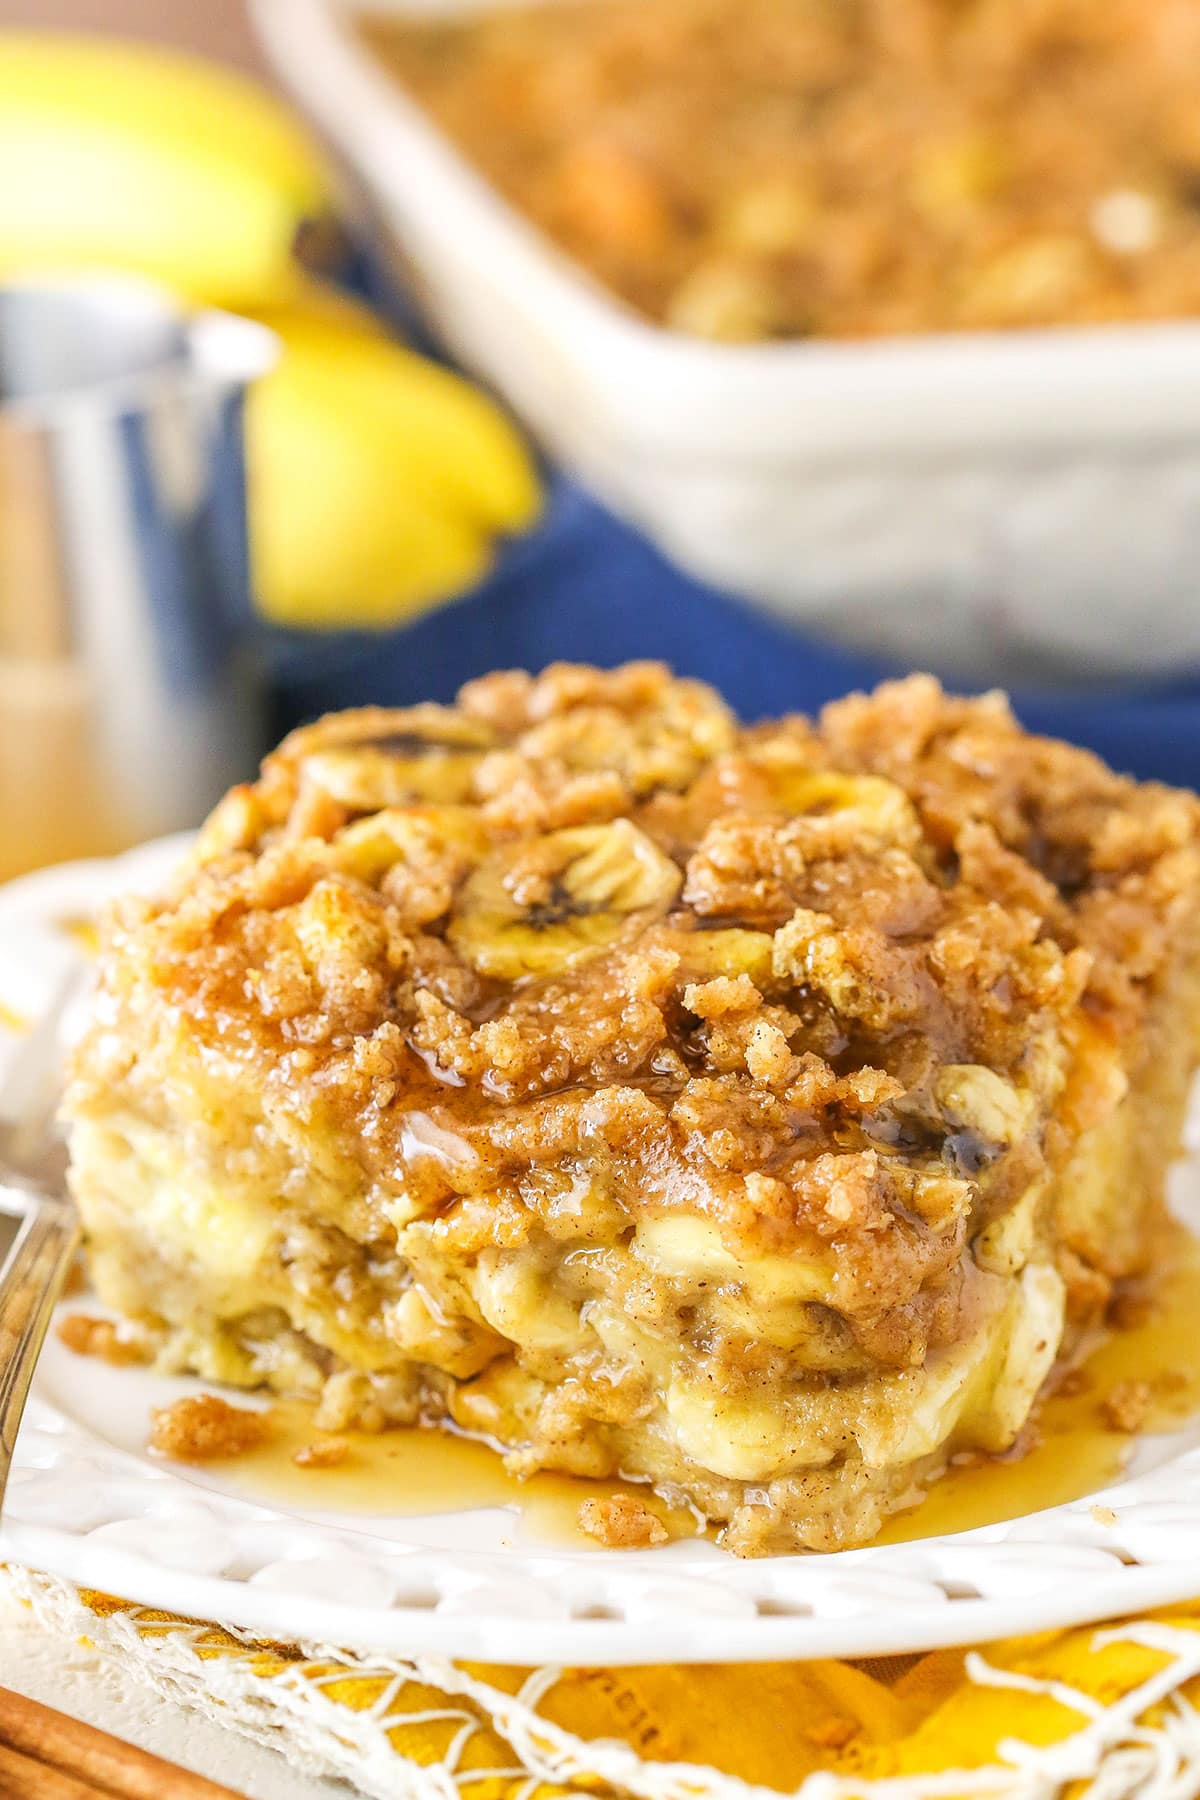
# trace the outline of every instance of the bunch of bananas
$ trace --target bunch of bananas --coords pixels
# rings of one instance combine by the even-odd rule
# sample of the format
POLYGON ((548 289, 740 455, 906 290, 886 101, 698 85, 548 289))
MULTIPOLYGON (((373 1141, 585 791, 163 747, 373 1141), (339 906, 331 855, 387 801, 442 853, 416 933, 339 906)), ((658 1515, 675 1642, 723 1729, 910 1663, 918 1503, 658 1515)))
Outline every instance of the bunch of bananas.
POLYGON ((96 268, 124 270, 154 278, 189 302, 252 313, 277 330, 280 361, 252 394, 247 423, 253 565, 260 604, 272 621, 301 626, 386 626, 460 591, 486 571, 496 537, 524 530, 537 514, 540 492, 528 451, 508 421, 480 392, 394 343, 369 312, 322 290, 295 253, 300 239, 333 217, 334 195, 324 162, 292 115, 251 82, 199 59, 132 44, 38 33, 0 32, 0 276, 96 268))

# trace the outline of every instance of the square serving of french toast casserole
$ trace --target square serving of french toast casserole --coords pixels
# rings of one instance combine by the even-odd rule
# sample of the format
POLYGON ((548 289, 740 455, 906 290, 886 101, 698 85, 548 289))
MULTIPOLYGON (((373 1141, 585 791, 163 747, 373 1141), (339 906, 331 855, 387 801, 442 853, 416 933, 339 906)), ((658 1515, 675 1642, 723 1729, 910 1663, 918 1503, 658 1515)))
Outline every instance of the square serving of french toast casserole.
POLYGON ((162 1368, 314 1398, 323 1426, 441 1425, 494 1439, 515 1469, 641 1478, 696 1507, 742 1555, 862 1544, 961 1450, 1002 1451, 1017 1439, 1049 1374, 1102 1315, 1115 1285, 1151 1262, 1200 1032, 1200 802, 1183 792, 1120 778, 1087 752, 1024 733, 1001 696, 956 700, 921 676, 777 722, 741 727, 713 691, 652 664, 492 674, 463 688, 456 705, 350 711, 299 730, 218 807, 169 893, 120 903, 106 922, 95 1011, 69 1086, 73 1178, 100 1298, 139 1326, 162 1368))

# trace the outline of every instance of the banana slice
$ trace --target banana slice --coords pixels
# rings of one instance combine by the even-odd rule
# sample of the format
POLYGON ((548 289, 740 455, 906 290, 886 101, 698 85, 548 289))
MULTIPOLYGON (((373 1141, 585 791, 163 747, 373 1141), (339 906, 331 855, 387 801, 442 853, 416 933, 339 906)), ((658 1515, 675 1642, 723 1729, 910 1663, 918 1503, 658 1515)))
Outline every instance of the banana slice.
POLYGON ((754 759, 765 775, 773 804, 790 817, 835 820, 840 831, 852 834, 862 847, 896 845, 907 847, 917 842, 921 832, 915 809, 905 792, 897 785, 880 777, 814 769, 796 756, 793 746, 767 744, 754 759))
POLYGON ((496 740, 486 726, 432 705, 398 717, 394 729, 312 750, 303 760, 303 774, 337 801, 360 813, 398 807, 422 800, 445 803, 461 802, 469 797, 476 768, 496 740))
POLYGON ((397 809, 385 808, 353 822, 337 833, 334 842, 341 866, 360 880, 374 884, 396 865, 423 873, 431 866, 457 868, 461 874, 479 860, 487 848, 488 836, 476 808, 456 804, 434 805, 397 809))
POLYGON ((666 911, 683 882, 681 870, 626 818, 608 824, 565 829, 490 856, 463 884, 447 935, 457 953, 484 975, 507 981, 562 972, 614 942, 635 914, 666 911))

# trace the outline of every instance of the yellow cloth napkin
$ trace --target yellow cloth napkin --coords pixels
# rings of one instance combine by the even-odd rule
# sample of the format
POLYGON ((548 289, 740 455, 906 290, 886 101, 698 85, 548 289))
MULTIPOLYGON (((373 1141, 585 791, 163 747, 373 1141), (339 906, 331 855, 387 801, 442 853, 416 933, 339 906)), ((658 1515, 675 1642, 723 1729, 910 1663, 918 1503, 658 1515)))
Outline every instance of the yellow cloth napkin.
POLYGON ((419 1658, 409 1661, 266 1642, 12 1569, 8 1576, 43 1619, 88 1641, 173 1699, 200 1706, 261 1742, 274 1743, 305 1769, 343 1775, 366 1794, 491 1800, 551 1800, 567 1794, 633 1795, 645 1800, 746 1800, 750 1792, 802 1793, 810 1800, 957 1800, 984 1794, 1026 1800, 1085 1793, 1097 1800, 1192 1800, 1200 1783, 1200 1602, 1136 1620, 1009 1640, 973 1652, 951 1651, 885 1661, 617 1669, 514 1669, 419 1658))

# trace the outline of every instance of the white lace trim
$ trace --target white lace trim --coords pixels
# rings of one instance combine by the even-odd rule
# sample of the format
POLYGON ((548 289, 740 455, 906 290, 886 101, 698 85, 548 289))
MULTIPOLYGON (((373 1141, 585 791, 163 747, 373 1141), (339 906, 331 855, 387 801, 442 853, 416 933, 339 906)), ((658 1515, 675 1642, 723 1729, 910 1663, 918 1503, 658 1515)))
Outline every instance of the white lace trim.
MULTIPOLYGON (((9 1566, 4 1579, 45 1626, 73 1637, 82 1636, 165 1699, 194 1709, 282 1755, 307 1774, 343 1777, 371 1800, 461 1800, 461 1788, 490 1777, 520 1783, 513 1800, 528 1800, 539 1784, 571 1786, 590 1794, 602 1786, 637 1800, 776 1800, 777 1793, 701 1765, 646 1762, 631 1746, 615 1740, 586 1741, 541 1717, 536 1708, 562 1672, 553 1668, 537 1669, 513 1696, 439 1658, 356 1657, 322 1645, 300 1644, 304 1657, 334 1665, 332 1674, 315 1678, 298 1666, 264 1678, 230 1657, 200 1658, 195 1645, 207 1627, 155 1620, 153 1637, 138 1631, 138 1612, 96 1616, 66 1581, 9 1566), (422 1720, 461 1723, 440 1766, 423 1766, 397 1755, 387 1736, 390 1727, 422 1720), (476 1715, 453 1701, 471 1700, 514 1751, 514 1766, 484 1770, 462 1767, 462 1752, 480 1727, 476 1715), (386 1684, 372 1708, 354 1713, 321 1690, 350 1671, 386 1684), (395 1706, 397 1697, 409 1681, 439 1690, 448 1704, 418 1715, 395 1706)), ((1124 1698, 1108 1707, 1069 1685, 997 1669, 975 1652, 966 1659, 968 1678, 982 1685, 1042 1694, 1075 1711, 1086 1721, 1078 1731, 1047 1747, 1007 1738, 997 1747, 998 1762, 981 1769, 867 1780, 821 1772, 810 1775, 794 1792, 794 1800, 945 1800, 991 1796, 1004 1800, 1052 1800, 1076 1782, 1080 1800, 1194 1800, 1200 1792, 1200 1714, 1177 1690, 1200 1671, 1200 1633, 1143 1621, 1098 1632, 1092 1643, 1134 1642, 1162 1652, 1171 1660, 1124 1698), (1145 1711, 1162 1703, 1164 1715, 1153 1727, 1140 1722, 1145 1711)), ((252 1635, 225 1625, 229 1635, 251 1646, 252 1635)))

